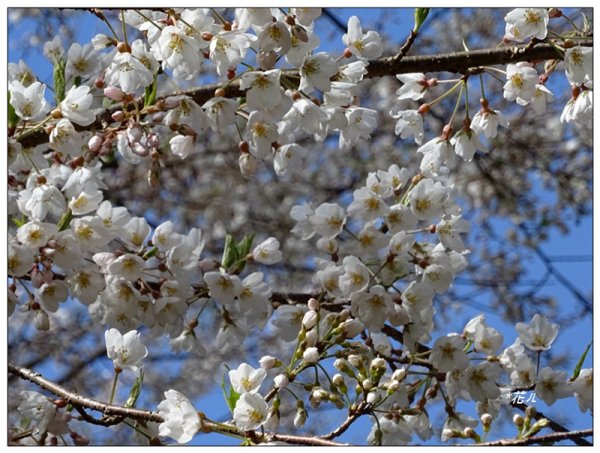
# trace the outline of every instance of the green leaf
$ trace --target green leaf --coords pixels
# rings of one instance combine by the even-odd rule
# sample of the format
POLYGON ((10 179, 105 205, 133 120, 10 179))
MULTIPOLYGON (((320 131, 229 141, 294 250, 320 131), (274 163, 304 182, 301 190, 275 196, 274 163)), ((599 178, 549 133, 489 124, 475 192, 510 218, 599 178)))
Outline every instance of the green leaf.
POLYGON ((222 378, 221 387, 223 394, 225 400, 232 414, 235 408, 237 402, 240 396, 240 394, 235 391, 230 385, 228 393, 226 387, 226 377, 225 379, 226 374, 224 373, 222 378))
POLYGON ((26 224, 27 223, 27 219, 23 216, 19 217, 12 217, 12 220, 13 222, 17 227, 18 228, 26 224))
POLYGON ((16 127, 20 119, 18 115, 16 113, 14 108, 10 103, 10 90, 8 93, 8 128, 11 129, 17 128, 16 127))
POLYGON ((57 227, 58 225, 58 231, 60 232, 65 230, 68 228, 73 217, 71 209, 68 209, 63 215, 59 221, 57 227))
POLYGON ((62 59, 58 59, 54 65, 53 72, 53 80, 54 84, 55 100, 57 105, 63 101, 65 97, 65 89, 66 85, 65 80, 65 60, 61 58, 62 59))
POLYGON ((245 257, 251 252, 253 240, 255 235, 251 234, 252 235, 245 235, 243 239, 236 245, 236 264, 232 270, 231 268, 231 273, 238 274, 242 272, 246 264, 245 257))
POLYGON ((415 8, 414 13, 414 17, 415 25, 413 29, 413 30, 416 34, 419 30, 421 26, 426 19, 429 13, 430 9, 431 8, 415 8))
POLYGON ((140 372, 130 391, 129 395, 124 405, 126 407, 130 408, 134 407, 141 391, 143 380, 143 372, 141 369, 140 372))
POLYGON ((237 261, 237 254, 236 256, 237 251, 235 243, 233 237, 229 234, 227 234, 225 240, 223 255, 221 263, 222 267, 227 269, 237 261))
POLYGON ((153 84, 145 88, 144 105, 144 107, 146 107, 154 104, 157 94, 157 78, 156 73, 153 78, 153 84))
POLYGON ((574 381, 579 375, 584 362, 587 355, 591 347, 592 343, 591 341, 587 346, 580 358, 575 367, 572 375, 570 379, 570 381, 574 381))

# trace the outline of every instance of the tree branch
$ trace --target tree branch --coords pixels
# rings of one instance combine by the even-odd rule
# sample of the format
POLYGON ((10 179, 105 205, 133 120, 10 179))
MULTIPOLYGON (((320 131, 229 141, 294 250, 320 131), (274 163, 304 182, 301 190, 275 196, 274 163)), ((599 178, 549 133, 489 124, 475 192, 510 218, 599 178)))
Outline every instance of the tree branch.
POLYGON ((150 411, 123 407, 109 404, 85 397, 69 391, 63 387, 45 378, 40 374, 29 369, 16 365, 8 361, 8 371, 39 386, 44 389, 64 399, 75 406, 81 408, 83 407, 98 411, 106 415, 110 415, 121 416, 138 420, 151 421, 161 423, 165 420, 159 415, 150 411))
MULTIPOLYGON (((365 78, 371 78, 417 72, 443 72, 460 73, 472 68, 489 65, 494 65, 527 61, 536 61, 563 58, 552 45, 541 43, 534 45, 526 45, 439 54, 401 57, 397 55, 369 61, 365 78)), ((213 97, 216 89, 223 85, 218 83, 181 91, 157 100, 156 109, 160 110, 166 108, 164 100, 172 96, 183 95, 189 96, 200 106, 213 97)), ((84 128, 77 127, 78 130, 93 130, 101 128, 105 125, 112 123, 111 115, 116 111, 124 109, 120 103, 99 113, 95 123, 84 128)), ((31 147, 48 142, 48 134, 43 130, 37 130, 22 137, 19 141, 25 148, 31 147)), ((239 88, 239 79, 227 85, 224 94, 228 97, 237 97, 243 95, 243 91, 239 88)), ((285 71, 286 76, 298 77, 297 71, 285 71)), ((139 109, 143 109, 143 99, 134 101, 139 109)), ((579 45, 591 46, 592 42, 583 42, 579 45)))
MULTIPOLYGON (((547 444, 565 440, 573 440, 593 436, 593 429, 588 429, 584 430, 555 433, 521 439, 507 439, 484 443, 481 443, 473 445, 478 447, 485 446, 524 446, 536 444, 547 444)), ((587 446, 592 444, 586 442, 587 446)))

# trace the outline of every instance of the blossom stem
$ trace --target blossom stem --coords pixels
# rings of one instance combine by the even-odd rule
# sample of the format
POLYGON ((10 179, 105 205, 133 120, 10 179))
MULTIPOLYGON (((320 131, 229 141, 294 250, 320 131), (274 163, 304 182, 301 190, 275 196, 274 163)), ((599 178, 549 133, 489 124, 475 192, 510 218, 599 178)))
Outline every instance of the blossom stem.
POLYGON ((452 114, 449 122, 447 123, 451 125, 457 112, 459 105, 460 107, 460 102, 462 98, 462 94, 465 86, 466 81, 461 83, 461 88, 452 114))
POLYGON ((132 424, 126 420, 123 420, 123 423, 131 428, 135 431, 142 435, 148 439, 152 439, 152 437, 148 434, 143 431, 134 424, 132 424))
POLYGON ((121 374, 115 371, 115 375, 113 380, 111 392, 109 400, 109 404, 112 404, 115 396, 117 383, 119 374, 121 374))
POLYGON ((439 102, 456 90, 456 88, 462 85, 462 81, 459 81, 456 83, 449 89, 444 93, 429 103, 430 106, 432 106, 439 102))
POLYGON ((480 82, 481 93, 482 99, 486 99, 483 80, 483 76, 480 72, 479 76, 480 82))
POLYGON ((135 12, 153 25, 157 28, 162 31, 162 28, 157 24, 150 18, 148 17, 139 10, 136 9, 135 12))
POLYGON ((107 26, 117 41, 119 40, 119 38, 116 32, 106 17, 102 16, 97 16, 101 18, 101 19, 107 26))
POLYGON ((541 356, 542 351, 537 351, 537 356, 536 373, 536 381, 538 380, 539 372, 540 368, 541 356))
POLYGON ((223 25, 224 25, 227 23, 221 15, 217 12, 215 8, 209 8, 210 10, 223 25))
POLYGON ((562 17, 570 23, 576 31, 580 31, 579 28, 575 22, 565 14, 564 14, 560 17, 562 17))
POLYGON ((124 11, 122 8, 120 12, 122 25, 123 35, 123 41, 126 43, 124 44, 128 44, 127 30, 126 29, 127 25, 125 21, 124 11))

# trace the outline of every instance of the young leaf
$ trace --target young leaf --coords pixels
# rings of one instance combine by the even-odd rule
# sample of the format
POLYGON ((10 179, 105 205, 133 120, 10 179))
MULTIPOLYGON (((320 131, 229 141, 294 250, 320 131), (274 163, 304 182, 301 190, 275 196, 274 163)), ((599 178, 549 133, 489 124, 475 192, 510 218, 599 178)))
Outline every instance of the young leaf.
POLYGON ((140 372, 130 391, 129 395, 124 405, 126 407, 134 407, 141 391, 143 380, 143 370, 140 370, 140 372))
POLYGON ((66 87, 65 78, 65 63, 66 63, 64 59, 58 59, 54 65, 53 72, 53 80, 54 84, 55 100, 57 105, 64 100, 65 96, 65 85, 66 87))
POLYGON ((227 269, 237 261, 237 251, 235 243, 233 237, 227 233, 225 240, 223 255, 221 264, 223 268, 227 269))
POLYGON ((581 369, 592 344, 592 342, 590 342, 587 346, 580 358, 575 367, 572 375, 570 379, 571 382, 575 380, 579 375, 581 371, 581 369))
POLYGON ((229 392, 227 392, 226 387, 226 374, 224 373, 222 378, 221 387, 223 394, 225 400, 232 414, 235 408, 235 406, 240 396, 232 387, 229 388, 229 392))
POLYGON ((144 104, 144 108, 148 106, 153 105, 156 99, 157 91, 157 77, 155 73, 153 80, 153 84, 145 88, 144 104))

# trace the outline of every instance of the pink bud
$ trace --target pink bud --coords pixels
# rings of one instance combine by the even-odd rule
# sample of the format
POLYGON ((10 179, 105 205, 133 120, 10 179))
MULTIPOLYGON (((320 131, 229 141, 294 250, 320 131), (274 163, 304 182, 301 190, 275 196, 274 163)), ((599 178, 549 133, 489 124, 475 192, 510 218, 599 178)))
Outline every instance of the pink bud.
POLYGON ((104 95, 109 98, 116 101, 122 101, 124 96, 124 92, 117 87, 113 86, 109 86, 104 88, 104 95))
POLYGON ((102 137, 95 135, 88 142, 88 147, 91 151, 95 153, 99 151, 102 145, 103 141, 102 137))
POLYGON ((125 118, 125 114, 124 112, 119 110, 119 111, 114 112, 111 116, 111 118, 115 121, 119 122, 124 120, 125 118))

